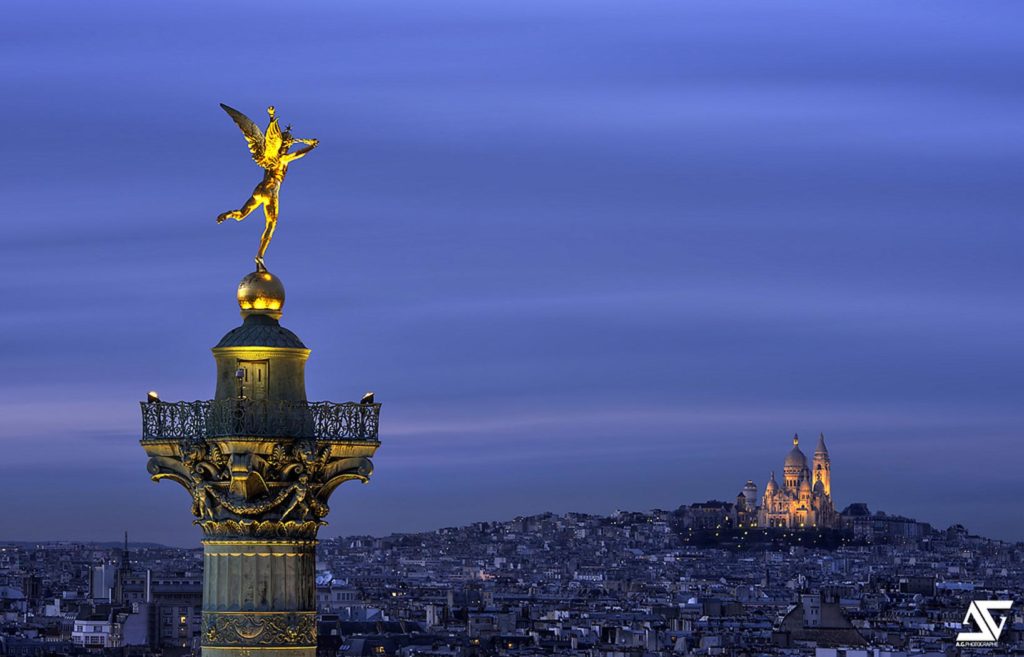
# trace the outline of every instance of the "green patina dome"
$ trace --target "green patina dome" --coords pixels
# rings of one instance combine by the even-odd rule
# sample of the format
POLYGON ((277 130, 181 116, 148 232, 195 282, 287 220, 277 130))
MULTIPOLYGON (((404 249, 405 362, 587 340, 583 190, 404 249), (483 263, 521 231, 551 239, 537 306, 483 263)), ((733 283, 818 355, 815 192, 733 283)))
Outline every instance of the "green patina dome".
POLYGON ((242 325, 231 330, 221 339, 215 348, 251 346, 306 349, 306 347, 296 334, 279 324, 278 320, 266 315, 254 315, 247 316, 242 325))

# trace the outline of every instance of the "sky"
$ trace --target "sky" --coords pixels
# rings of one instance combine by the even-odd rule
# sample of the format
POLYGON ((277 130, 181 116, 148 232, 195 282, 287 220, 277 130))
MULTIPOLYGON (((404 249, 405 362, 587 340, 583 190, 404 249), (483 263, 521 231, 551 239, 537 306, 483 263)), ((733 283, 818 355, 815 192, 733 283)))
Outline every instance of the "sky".
POLYGON ((671 509, 696 501, 733 498, 749 478, 762 488, 799 431, 808 454, 823 431, 832 454, 834 500, 1011 540, 1024 540, 1019 469, 1024 452, 1021 176, 1024 171, 1024 6, 1020 2, 621 0, 255 2, 41 3, 14 0, 0 23, 1 116, 10 136, 1 143, 0 350, 0 540, 116 540, 125 529, 134 540, 198 546, 186 493, 173 483, 147 481, 138 402, 153 388, 166 400, 212 398, 215 369, 209 348, 240 321, 233 291, 250 269, 263 217, 215 225, 216 214, 240 205, 260 177, 235 126, 217 105, 224 101, 264 123, 266 105, 321 147, 291 168, 281 193, 281 220, 266 261, 288 288, 283 320, 312 350, 306 376, 310 399, 351 400, 372 389, 384 405, 373 481, 338 488, 323 536, 414 531, 543 512, 671 509))

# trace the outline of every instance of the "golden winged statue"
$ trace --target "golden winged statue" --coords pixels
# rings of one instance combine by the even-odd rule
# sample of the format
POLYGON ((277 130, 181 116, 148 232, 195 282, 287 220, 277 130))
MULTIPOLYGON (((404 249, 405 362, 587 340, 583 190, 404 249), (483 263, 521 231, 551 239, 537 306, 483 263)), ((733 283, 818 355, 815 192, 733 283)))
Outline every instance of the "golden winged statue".
POLYGON ((275 108, 271 105, 267 111, 271 119, 264 133, 253 121, 238 111, 222 103, 220 105, 240 128, 247 143, 253 159, 265 171, 262 181, 256 186, 251 195, 239 209, 222 213, 217 218, 218 224, 228 219, 243 220, 259 206, 263 205, 266 224, 255 260, 258 271, 266 271, 264 256, 276 227, 278 216, 280 187, 286 175, 288 166, 291 162, 304 156, 319 144, 318 140, 294 138, 288 125, 282 133, 275 114, 275 108), (290 147, 297 143, 305 146, 293 152, 288 152, 290 147))

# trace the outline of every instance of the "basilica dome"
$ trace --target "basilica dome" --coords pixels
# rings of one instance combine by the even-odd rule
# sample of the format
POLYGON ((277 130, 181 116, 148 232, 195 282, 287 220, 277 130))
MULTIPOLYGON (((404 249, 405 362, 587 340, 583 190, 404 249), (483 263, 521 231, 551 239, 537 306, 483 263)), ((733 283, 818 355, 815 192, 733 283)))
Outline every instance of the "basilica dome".
POLYGON ((798 469, 804 469, 807 465, 807 460, 804 454, 799 448, 798 443, 799 441, 798 436, 794 436, 792 449, 787 455, 785 459, 784 465, 787 470, 791 468, 798 469))

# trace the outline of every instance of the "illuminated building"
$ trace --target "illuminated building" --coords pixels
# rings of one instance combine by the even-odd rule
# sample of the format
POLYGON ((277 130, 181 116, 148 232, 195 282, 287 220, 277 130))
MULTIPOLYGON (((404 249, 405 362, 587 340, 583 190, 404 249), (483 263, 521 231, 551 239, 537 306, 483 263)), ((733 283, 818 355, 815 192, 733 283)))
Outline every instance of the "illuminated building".
POLYGON ((749 480, 737 498, 738 506, 749 523, 764 527, 801 528, 823 527, 828 528, 840 526, 840 519, 834 507, 831 495, 831 462, 823 434, 819 438, 811 465, 799 447, 799 436, 794 436, 793 445, 784 462, 782 482, 777 481, 773 471, 762 496, 758 501, 756 486, 749 480))

